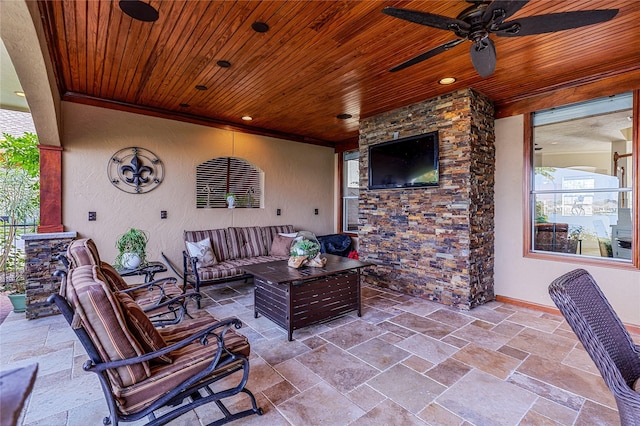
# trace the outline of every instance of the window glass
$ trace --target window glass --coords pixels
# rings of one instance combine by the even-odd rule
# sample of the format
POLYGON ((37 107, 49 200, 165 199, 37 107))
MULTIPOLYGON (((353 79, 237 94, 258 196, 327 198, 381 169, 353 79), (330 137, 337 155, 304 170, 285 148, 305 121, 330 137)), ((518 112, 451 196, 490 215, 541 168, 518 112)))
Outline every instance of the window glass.
POLYGON ((359 186, 359 151, 351 151, 343 153, 343 177, 342 190, 343 198, 342 211, 343 219, 342 228, 343 232, 357 232, 358 228, 358 208, 359 186))
POLYGON ((532 215, 531 239, 533 251, 560 253, 571 255, 616 259, 623 262, 632 260, 632 201, 634 196, 632 164, 633 146, 632 142, 633 100, 632 94, 628 93, 538 112, 533 117, 532 187, 530 191, 532 215))

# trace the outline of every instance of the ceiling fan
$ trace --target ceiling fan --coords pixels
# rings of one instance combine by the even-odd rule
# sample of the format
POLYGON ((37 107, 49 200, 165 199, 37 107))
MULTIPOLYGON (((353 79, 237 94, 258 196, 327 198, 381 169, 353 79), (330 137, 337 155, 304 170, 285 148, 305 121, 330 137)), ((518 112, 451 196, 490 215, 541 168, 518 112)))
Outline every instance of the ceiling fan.
POLYGON ((494 73, 496 62, 496 48, 490 37, 491 33, 503 37, 516 37, 560 31, 608 21, 618 13, 618 9, 591 10, 564 12, 525 17, 510 21, 506 20, 527 4, 528 0, 496 0, 492 1, 466 0, 473 5, 464 10, 455 18, 420 11, 391 7, 385 7, 382 12, 391 16, 415 23, 439 29, 453 31, 458 38, 419 55, 389 70, 392 72, 398 71, 447 51, 467 40, 473 43, 470 50, 472 64, 480 76, 486 77, 494 73))

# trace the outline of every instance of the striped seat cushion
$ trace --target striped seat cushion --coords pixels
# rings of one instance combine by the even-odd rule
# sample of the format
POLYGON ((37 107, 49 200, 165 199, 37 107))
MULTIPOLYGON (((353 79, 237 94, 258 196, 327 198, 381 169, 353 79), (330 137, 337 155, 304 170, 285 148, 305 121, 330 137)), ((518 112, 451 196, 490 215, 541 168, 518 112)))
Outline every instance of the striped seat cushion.
MULTIPOLYGON (((128 294, 119 292, 115 294, 117 300, 119 301, 130 332, 131 332, 145 353, 153 352, 164 348, 167 346, 162 336, 154 326, 141 308, 128 294)), ((166 354, 150 361, 152 364, 156 362, 167 363, 172 363, 172 358, 170 354, 166 354)))
MULTIPOLYGON (((91 264, 70 269, 68 274, 65 296, 86 330, 104 361, 115 361, 142 355, 144 352, 139 343, 129 330, 121 309, 120 305, 107 285, 99 267, 91 264)), ((151 371, 147 362, 143 362, 136 364, 107 370, 112 383, 119 386, 129 386, 147 379, 150 375, 151 371)))
POLYGON ((263 233, 261 227, 232 227, 227 229, 227 245, 228 243, 232 255, 231 259, 253 257, 266 255, 267 251, 263 239, 263 233))
MULTIPOLYGON (((124 414, 129 414, 137 412, 147 407, 161 395, 174 388, 182 382, 208 367, 217 351, 217 345, 214 338, 210 336, 208 345, 203 345, 197 340, 181 349, 170 352, 173 359, 173 364, 159 364, 152 367, 152 378, 145 382, 126 387, 118 387, 114 389, 114 393, 119 403, 119 409, 124 414)), ((211 325, 217 320, 210 316, 206 316, 184 321, 180 324, 158 330, 169 345, 185 339, 211 325)), ((247 337, 230 330, 225 335, 225 346, 231 351, 248 357, 251 352, 247 337)))
POLYGON ((194 242, 195 243, 203 240, 209 238, 216 258, 218 262, 222 262, 228 259, 233 258, 231 257, 227 243, 227 236, 226 229, 214 229, 212 230, 184 231, 183 236, 184 241, 194 242))
POLYGON ((219 263, 214 266, 210 267, 198 268, 198 273, 200 280, 205 281, 223 279, 243 275, 244 271, 238 266, 237 262, 229 260, 224 262, 219 263))
MULTIPOLYGON (((175 281, 167 280, 150 287, 145 287, 132 291, 127 291, 131 288, 117 272, 112 266, 103 262, 101 266, 101 270, 105 278, 107 283, 113 292, 126 291, 128 295, 132 297, 134 301, 144 309, 149 308, 167 299, 173 298, 182 295, 182 290, 176 285, 175 281)), ((138 284, 142 285, 143 283, 138 284)))

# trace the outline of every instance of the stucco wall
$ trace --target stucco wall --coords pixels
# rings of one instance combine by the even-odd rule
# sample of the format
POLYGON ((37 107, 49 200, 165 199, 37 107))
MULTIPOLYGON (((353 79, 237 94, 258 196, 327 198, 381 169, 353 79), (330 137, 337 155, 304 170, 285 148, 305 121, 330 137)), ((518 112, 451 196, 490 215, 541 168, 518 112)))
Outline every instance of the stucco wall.
POLYGON ((586 269, 593 275, 614 308, 623 321, 630 324, 640 325, 640 272, 636 270, 627 270, 611 267, 603 267, 557 261, 548 261, 523 257, 523 135, 524 129, 522 115, 496 120, 495 124, 496 142, 495 225, 495 294, 554 307, 546 289, 552 280, 564 273, 579 267, 586 269))
POLYGON ((161 250, 181 265, 182 237, 183 230, 209 229, 232 226, 291 224, 298 229, 310 230, 318 235, 333 233, 335 224, 334 187, 335 162, 333 149, 329 148, 224 130, 67 102, 63 102, 64 135, 63 140, 63 222, 65 230, 76 231, 80 237, 93 237, 104 260, 111 263, 116 257, 115 239, 132 226, 149 232, 148 259, 160 259, 161 250), (195 180, 196 166, 204 161, 221 156, 243 157, 265 173, 264 209, 195 209, 195 180), (145 194, 132 194, 121 191, 112 185, 107 176, 108 161, 117 150, 134 146, 141 147, 151 151, 164 162, 165 180, 159 187, 145 194), (88 221, 88 211, 96 211, 97 221, 88 221), (168 219, 160 219, 160 210, 167 210, 168 219), (282 211, 281 217, 275 214, 278 208, 282 211), (319 215, 314 215, 314 208, 319 208, 319 215))

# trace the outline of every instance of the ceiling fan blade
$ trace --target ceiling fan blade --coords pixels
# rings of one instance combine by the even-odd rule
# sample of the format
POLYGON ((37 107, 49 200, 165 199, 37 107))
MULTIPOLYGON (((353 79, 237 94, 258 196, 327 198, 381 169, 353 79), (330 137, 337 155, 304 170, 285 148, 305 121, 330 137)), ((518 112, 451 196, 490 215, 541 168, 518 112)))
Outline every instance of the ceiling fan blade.
POLYGON ((474 67, 480 76, 485 77, 489 76, 494 72, 496 64, 496 52, 494 42, 488 37, 473 43, 470 52, 471 60, 474 67))
POLYGON ((565 12, 520 18, 511 22, 506 22, 500 25, 493 31, 496 35, 506 37, 514 37, 547 33, 577 28, 598 23, 609 21, 618 14, 618 9, 609 9, 607 10, 594 10, 565 12))
POLYGON ((394 72, 399 71, 413 65, 428 59, 448 50, 456 46, 467 39, 457 39, 444 44, 411 59, 390 69, 389 72, 394 72))
POLYGON ((527 4, 529 0, 494 0, 487 8, 484 13, 482 18, 483 22, 490 22, 493 18, 494 11, 502 10, 504 14, 497 15, 503 20, 504 20, 510 17, 527 4))
POLYGON ((385 14, 411 22, 439 29, 455 31, 468 31, 471 27, 465 22, 457 19, 435 14, 400 8, 386 7, 381 11, 385 14))

